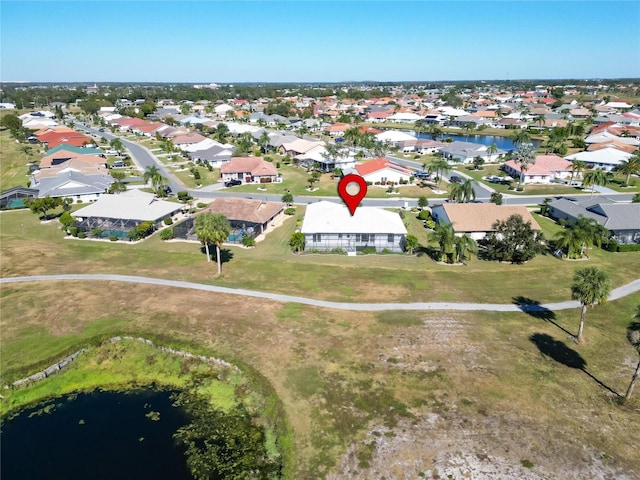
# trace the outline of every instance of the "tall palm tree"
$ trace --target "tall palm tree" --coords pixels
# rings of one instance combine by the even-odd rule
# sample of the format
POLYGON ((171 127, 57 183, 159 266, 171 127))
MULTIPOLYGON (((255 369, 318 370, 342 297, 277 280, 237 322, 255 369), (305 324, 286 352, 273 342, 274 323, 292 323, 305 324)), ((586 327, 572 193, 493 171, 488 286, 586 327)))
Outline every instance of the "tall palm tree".
POLYGON ((441 137, 443 133, 443 131, 441 127, 440 127, 436 124, 431 124, 427 127, 427 131, 431 136, 432 140, 437 140, 437 138, 441 137))
POLYGON ((214 214, 208 213, 203 213, 196 216, 195 221, 195 232, 198 238, 205 248, 207 260, 207 263, 211 261, 209 249, 209 244, 212 243, 213 232, 212 215, 214 214))
POLYGON ((626 184, 628 185, 631 174, 637 174, 640 170, 640 152, 636 151, 629 159, 621 161, 616 168, 618 172, 626 176, 626 184))
POLYGON ((453 258, 455 242, 455 236, 453 228, 450 224, 438 223, 431 234, 431 239, 437 242, 440 248, 440 261, 446 260, 449 264, 453 262, 453 258))
POLYGON ((163 196, 164 192, 162 187, 169 184, 168 179, 162 175, 158 167, 153 165, 146 168, 143 176, 143 180, 148 183, 150 182, 154 191, 157 196, 163 196))
POLYGON ((451 166, 447 160, 443 158, 436 158, 430 162, 427 166, 427 170, 432 173, 435 172, 438 178, 438 182, 437 185, 439 189, 442 175, 447 172, 451 170, 451 166))
POLYGON ((581 306, 581 315, 579 328, 576 341, 581 342, 583 338, 583 333, 584 323, 587 307, 592 307, 596 304, 605 304, 611 292, 611 285, 607 275, 605 272, 595 267, 587 267, 576 271, 574 278, 574 282, 571 288, 572 294, 572 299, 580 302, 581 306))
POLYGON ((521 172, 519 180, 518 189, 522 189, 522 184, 525 174, 528 169, 530 165, 535 163, 536 155, 535 149, 532 143, 523 143, 519 145, 519 149, 514 155, 514 162, 520 165, 521 172))
POLYGON ((231 226, 226 216, 219 214, 212 214, 212 222, 213 232, 212 241, 216 246, 218 275, 221 275, 221 256, 220 247, 227 239, 231 231, 231 226))
POLYGON ((259 139, 259 142, 262 147, 263 153, 267 152, 268 145, 270 141, 270 137, 265 130, 261 135, 259 139))
MULTIPOLYGON (((635 322, 632 322, 627 331, 627 337, 632 346, 636 349, 640 355, 640 304, 636 308, 636 312, 634 316, 635 322)), ((634 386, 640 373, 640 359, 637 365, 633 376, 625 395, 625 400, 630 399, 634 386)))
POLYGON ((586 170, 586 163, 582 161, 578 160, 572 160, 571 173, 571 180, 569 181, 573 182, 575 174, 576 178, 586 170))
POLYGON ((29 155, 31 152, 31 147, 27 145, 23 145, 19 147, 19 151, 25 154, 25 158, 28 163, 29 160, 29 155))
POLYGON ((575 257, 580 249, 582 242, 577 230, 573 228, 568 227, 559 231, 555 236, 556 243, 557 247, 563 250, 567 250, 567 258, 575 258, 575 257))
POLYGON ((519 129, 514 135, 513 139, 516 146, 519 146, 530 141, 530 136, 528 132, 524 129, 519 129))
POLYGON ((606 174, 603 170, 599 169, 593 169, 586 172, 583 176, 583 186, 592 186, 591 193, 591 197, 592 199, 595 189, 595 185, 604 186, 607 182, 607 178, 606 174))
POLYGON ((461 198, 462 203, 467 203, 471 201, 476 199, 476 193, 473 186, 474 182, 469 178, 460 184, 461 188, 462 197, 461 198))
POLYGON ((497 153, 498 149, 497 145, 495 142, 493 143, 487 147, 487 152, 489 156, 489 161, 491 161, 491 157, 496 153, 497 153))
POLYGON ((124 147, 123 146, 122 142, 119 138, 115 138, 110 140, 110 147, 114 150, 115 150, 119 153, 121 152, 124 147))

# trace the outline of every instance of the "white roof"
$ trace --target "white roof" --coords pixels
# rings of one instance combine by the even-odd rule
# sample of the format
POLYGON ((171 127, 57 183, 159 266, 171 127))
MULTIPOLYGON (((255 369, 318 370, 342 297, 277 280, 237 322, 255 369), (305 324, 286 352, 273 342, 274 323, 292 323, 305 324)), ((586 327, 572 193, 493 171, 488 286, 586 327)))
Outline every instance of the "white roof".
POLYGON ((415 121, 423 118, 423 117, 417 114, 408 112, 398 112, 388 117, 388 119, 393 120, 398 120, 415 121))
POLYGON ((197 143, 188 145, 181 147, 182 150, 188 152, 194 152, 199 151, 206 150, 214 146, 222 146, 222 144, 210 138, 207 138, 197 143))
POLYGON ((415 140, 416 137, 407 133, 395 130, 389 130, 376 135, 376 139, 381 142, 389 141, 390 142, 398 142, 411 140, 415 140))
POLYGON ((246 124, 242 124, 235 122, 221 122, 226 124, 228 128, 230 133, 235 134, 241 134, 247 132, 252 133, 263 129, 260 127, 246 124))
POLYGON ((614 140, 618 142, 634 146, 640 145, 640 141, 633 138, 617 136, 605 131, 589 136, 585 139, 585 143, 591 144, 594 143, 601 143, 609 141, 614 140))
POLYGON ((182 205, 158 199, 153 194, 140 191, 136 189, 127 191, 120 194, 106 194, 101 196, 96 202, 91 204, 72 213, 72 216, 84 218, 89 217, 116 218, 128 220, 151 221, 156 221, 172 214, 183 207, 182 205))
POLYGON ((386 234, 406 234, 407 230, 398 214, 374 207, 358 207, 352 217, 347 207, 336 203, 325 201, 321 201, 307 206, 306 212, 301 230, 304 234, 323 233, 344 233, 348 234, 363 233, 386 234))
POLYGON ((615 165, 619 164, 621 161, 626 160, 633 155, 614 148, 609 147, 594 151, 581 152, 565 157, 568 160, 578 160, 590 163, 608 164, 615 165))

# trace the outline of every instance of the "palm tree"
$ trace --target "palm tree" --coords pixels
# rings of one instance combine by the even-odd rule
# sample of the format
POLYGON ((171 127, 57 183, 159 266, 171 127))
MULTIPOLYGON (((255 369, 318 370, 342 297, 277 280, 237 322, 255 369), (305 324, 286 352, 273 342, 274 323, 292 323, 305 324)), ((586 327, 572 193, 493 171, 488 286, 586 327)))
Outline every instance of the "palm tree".
POLYGON ((431 136, 432 140, 437 140, 441 135, 442 137, 443 131, 441 127, 440 127, 436 124, 431 124, 427 127, 427 131, 431 136))
POLYGON ((572 299, 579 301, 582 307, 579 329, 576 339, 578 343, 582 341, 584 323, 587 307, 592 307, 596 304, 605 304, 608 298, 611 290, 611 285, 607 275, 605 272, 595 267, 589 267, 577 270, 574 278, 574 282, 571 288, 572 294, 572 299))
POLYGON ((451 170, 451 167, 447 160, 443 158, 436 158, 430 162, 427 166, 427 170, 431 173, 435 172, 438 178, 438 182, 437 185, 439 189, 442 175, 447 172, 451 170))
POLYGON ((574 179, 574 175, 576 175, 576 179, 579 174, 582 174, 586 169, 586 163, 582 161, 578 160, 574 160, 572 161, 571 172, 571 183, 572 183, 574 179))
POLYGON ((221 256, 220 247, 227 239, 231 231, 231 226, 226 216, 219 214, 212 214, 212 227, 213 235, 211 240, 216 246, 218 275, 221 275, 221 256))
MULTIPOLYGON (((636 308, 636 312, 633 318, 637 321, 631 323, 627 330, 627 337, 632 346, 636 349, 640 355, 640 304, 636 308)), ((625 400, 629 400, 631 396, 634 386, 640 373, 640 359, 637 365, 633 376, 625 395, 625 400)))
POLYGON ((586 172, 583 177, 583 186, 592 186, 591 193, 591 197, 592 199, 595 189, 595 185, 604 186, 607 182, 607 178, 606 174, 603 170, 599 169, 594 169, 586 172))
POLYGON ((595 219, 582 216, 579 216, 577 221, 571 224, 571 228, 575 230, 581 243, 580 256, 584 257, 587 249, 592 246, 595 245, 599 247, 609 238, 610 233, 606 228, 598 223, 595 219))
POLYGON ((152 188, 155 192, 157 196, 163 196, 164 191, 163 191, 162 187, 169 184, 168 179, 162 175, 158 167, 153 165, 146 168, 143 176, 143 180, 147 183, 151 182, 152 188))
POLYGON ((416 138, 417 137, 425 130, 425 125, 423 121, 421 120, 416 120, 414 123, 414 130, 416 134, 416 138))
POLYGON ((211 261, 209 249, 209 244, 212 243, 213 232, 212 223, 212 218, 211 218, 213 214, 209 213, 203 213, 196 216, 195 221, 195 232, 197 236, 200 241, 204 246, 206 251, 207 262, 211 261))
POLYGON ((417 237, 413 235, 407 235, 405 238, 405 250, 411 255, 413 254, 414 250, 418 247, 419 243, 417 237))
POLYGON ((122 141, 118 138, 114 138, 109 142, 112 149, 118 151, 116 152, 120 153, 124 147, 123 146, 122 141))
POLYGON ((25 158, 28 163, 29 160, 29 156, 31 152, 31 147, 27 145, 23 145, 19 147, 19 151, 25 154, 25 158))
POLYGON ((535 119, 534 117, 534 122, 538 124, 540 128, 545 125, 546 119, 544 115, 536 115, 535 119))
POLYGON ((489 156, 489 161, 491 161, 491 157, 496 153, 497 153, 498 149, 497 145, 494 141, 494 143, 487 147, 487 152, 489 156))
POLYGON ((438 223, 431 234, 431 239, 437 242, 440 247, 440 252, 439 261, 445 260, 449 263, 453 263, 455 236, 453 228, 450 224, 438 223))
POLYGON ((528 132, 524 129, 519 129, 514 135, 514 143, 518 146, 519 146, 530 141, 530 136, 528 132))
POLYGON ((289 244, 294 252, 299 253, 304 249, 305 239, 305 235, 301 232, 295 232, 290 236, 289 244))
POLYGON ((582 243, 577 230, 573 228, 567 227, 560 231, 555 235, 556 244, 558 248, 562 249, 567 251, 567 258, 575 258, 576 255, 581 246, 582 243))
POLYGON ((358 128, 357 127, 354 127, 347 129, 344 134, 344 139, 351 142, 354 147, 358 144, 361 135, 358 128))
POLYGON ((467 203, 471 201, 476 199, 476 193, 473 186, 474 182, 469 178, 460 184, 461 188, 461 192, 462 194, 461 199, 462 203, 467 203))
POLYGON ((270 141, 270 138, 266 131, 264 131, 258 140, 262 147, 263 153, 267 152, 268 145, 270 141))
POLYGON ((528 169, 530 165, 535 163, 536 155, 535 149, 531 143, 523 143, 519 145, 519 149, 514 155, 514 162, 520 165, 521 172, 518 187, 519 191, 522 187, 522 184, 525 174, 528 169))
POLYGON ((631 174, 637 174, 640 170, 640 152, 636 151, 629 159, 621 161, 616 168, 618 172, 626 176, 626 184, 628 185, 631 174))
POLYGON ((469 254, 473 254, 477 253, 477 244, 475 240, 471 238, 467 233, 459 237, 455 237, 454 244, 455 242, 455 251, 456 261, 460 263, 464 263, 464 260, 469 259, 469 254))
POLYGON ((454 201, 457 203, 463 203, 462 201, 463 195, 462 188, 462 184, 458 183, 451 183, 449 186, 449 199, 454 201))

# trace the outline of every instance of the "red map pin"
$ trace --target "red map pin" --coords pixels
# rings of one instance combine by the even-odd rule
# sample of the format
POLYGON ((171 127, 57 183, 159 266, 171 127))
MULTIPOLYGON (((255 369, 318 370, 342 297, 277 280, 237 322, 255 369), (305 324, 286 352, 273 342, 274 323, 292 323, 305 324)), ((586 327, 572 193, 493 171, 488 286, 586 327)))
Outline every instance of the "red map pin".
POLYGON ((355 174, 348 174, 341 179, 338 185, 338 193, 347 206, 352 216, 353 216, 360 202, 365 196, 367 192, 367 184, 363 177, 355 174), (355 188, 350 185, 355 184, 360 188, 357 192, 354 193, 355 188))

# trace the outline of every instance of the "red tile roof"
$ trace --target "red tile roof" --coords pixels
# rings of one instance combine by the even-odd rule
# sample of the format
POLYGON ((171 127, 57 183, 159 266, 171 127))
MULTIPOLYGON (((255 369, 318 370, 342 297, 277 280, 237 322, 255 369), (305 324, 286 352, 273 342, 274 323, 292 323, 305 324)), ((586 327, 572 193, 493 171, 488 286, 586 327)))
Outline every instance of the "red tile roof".
POLYGON ((390 161, 385 158, 377 158, 356 166, 355 168, 361 176, 365 176, 378 171, 385 169, 390 169, 395 170, 408 175, 411 175, 411 171, 403 166, 396 164, 390 161))
MULTIPOLYGON (((525 170, 525 175, 550 175, 555 172, 564 172, 571 171, 572 162, 568 161, 561 157, 554 155, 538 155, 534 164, 529 165, 529 168, 525 170)), ((504 163, 519 173, 521 171, 521 166, 512 160, 510 160, 504 163)))
POLYGON ((267 162, 261 157, 234 157, 228 162, 223 164, 220 169, 222 174, 248 173, 252 176, 277 176, 277 171, 275 167, 271 162, 267 162))

